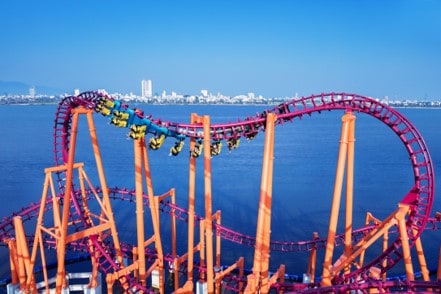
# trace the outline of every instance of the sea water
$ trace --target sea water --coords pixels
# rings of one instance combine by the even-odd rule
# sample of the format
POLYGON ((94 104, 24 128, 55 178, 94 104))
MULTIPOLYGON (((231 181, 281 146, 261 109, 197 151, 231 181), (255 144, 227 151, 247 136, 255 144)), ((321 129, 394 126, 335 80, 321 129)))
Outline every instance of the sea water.
MULTIPOLYGON (((273 193, 272 198, 271 240, 294 241, 310 240, 314 231, 324 238, 327 234, 334 185, 343 111, 330 111, 303 117, 276 127, 275 132, 273 193)), ((0 113, 0 217, 9 216, 23 207, 39 201, 43 192, 44 169, 54 165, 53 134, 56 105, 7 106, 1 105, 0 113)), ((396 209, 399 202, 413 185, 413 174, 408 155, 401 141, 385 124, 365 114, 356 114, 355 145, 354 204, 353 208, 354 228, 362 227, 367 212, 371 212, 377 218, 384 219, 396 209)), ((229 152, 225 143, 221 155, 212 158, 212 211, 221 210, 223 226, 253 237, 255 237, 264 143, 264 132, 248 143, 243 137, 238 149, 229 152)), ((105 116, 93 115, 108 187, 134 188, 133 141, 128 138, 128 130, 114 127, 105 116)), ((189 164, 188 139, 181 155, 169 157, 169 150, 175 141, 169 137, 159 151, 148 150, 153 187, 155 195, 160 195, 172 188, 176 189, 177 205, 187 209, 189 164)), ((137 107, 156 118, 166 121, 189 123, 191 113, 210 116, 211 123, 235 122, 262 112, 271 106, 228 106, 222 105, 202 106, 154 105, 138 104, 137 107)), ((441 168, 441 109, 405 109, 398 109, 421 133, 429 149, 436 175, 441 168)), ((120 239, 136 244, 135 209, 133 203, 114 202, 113 207, 120 239)), ((86 172, 95 184, 99 184, 86 121, 83 117, 80 121, 75 161, 84 163, 86 172)), ((287 272, 300 275, 306 271, 308 253, 289 253, 271 252, 271 270, 276 270, 281 263, 285 264, 287 272)), ((252 267, 254 249, 223 241, 222 246, 221 263, 228 266, 244 255, 247 269, 252 267)), ((429 268, 436 269, 441 241, 441 231, 423 233, 423 244, 429 268)), ((204 217, 203 161, 201 157, 197 162, 196 213, 204 217)), ((0 246, 0 278, 10 275, 7 247, 0 246)), ((179 223, 178 228, 178 255, 186 253, 186 223, 179 223)), ((164 252, 170 252, 171 248, 169 234, 163 234, 164 252)), ((436 191, 432 214, 441 210, 441 203, 436 191)), ((169 216, 161 214, 161 222, 168 226, 169 216)), ((153 232, 146 220, 146 235, 153 232)), ((344 221, 342 214, 339 221, 340 228, 344 221)), ((396 272, 405 272, 401 266, 396 272)), ((146 218, 150 214, 146 208, 146 218)))

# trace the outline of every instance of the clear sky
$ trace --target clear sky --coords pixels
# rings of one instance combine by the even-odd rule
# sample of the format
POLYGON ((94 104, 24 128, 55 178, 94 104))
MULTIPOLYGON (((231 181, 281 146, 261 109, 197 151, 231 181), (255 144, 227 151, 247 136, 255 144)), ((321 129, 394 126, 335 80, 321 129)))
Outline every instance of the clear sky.
POLYGON ((1 0, 0 5, 0 80, 25 82, 29 84, 55 87, 70 90, 78 88, 82 91, 104 89, 110 91, 141 93, 141 79, 152 79, 154 93, 175 91, 181 94, 198 94, 202 88, 215 94, 236 95, 252 92, 267 97, 280 97, 336 91, 350 92, 373 97, 407 98, 441 100, 441 0, 320 0, 260 1, 221 0, 217 1, 188 1, 40 0, 1 0))

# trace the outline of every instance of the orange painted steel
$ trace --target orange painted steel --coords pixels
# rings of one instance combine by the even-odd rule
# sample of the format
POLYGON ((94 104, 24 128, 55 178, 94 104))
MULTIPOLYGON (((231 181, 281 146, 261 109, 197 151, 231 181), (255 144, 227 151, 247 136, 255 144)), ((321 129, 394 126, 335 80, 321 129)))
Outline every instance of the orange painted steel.
MULTIPOLYGON (((164 292, 164 256, 160 231, 159 208, 158 202, 158 198, 154 196, 153 188, 151 180, 150 168, 149 164, 147 150, 144 142, 142 149, 144 170, 147 187, 149 203, 153 226, 155 243, 154 244, 157 257, 157 268, 156 268, 159 272, 160 293, 163 294, 164 292)), ((144 140, 143 136, 140 140, 144 140)))
MULTIPOLYGON (((160 233, 158 199, 154 195, 147 150, 144 137, 134 140, 134 154, 135 176, 136 212, 137 240, 137 245, 133 252, 134 253, 133 264, 123 268, 115 274, 109 274, 106 279, 108 286, 113 284, 115 280, 122 276, 133 272, 138 279, 141 285, 146 286, 146 279, 154 270, 158 271, 159 279, 159 293, 164 294, 164 259, 160 233), (143 190, 144 182, 145 179, 154 234, 147 241, 145 238, 144 215, 144 194, 143 190), (145 248, 153 243, 156 254, 156 261, 147 269, 145 258, 145 248)), ((169 194, 158 196, 162 199, 169 196, 169 194)), ((174 200, 174 189, 172 195, 174 200)))
MULTIPOLYGON (((282 284, 284 283, 285 279, 285 265, 281 264, 283 265, 280 265, 277 271, 273 274, 269 280, 269 282, 270 286, 271 286, 277 283, 282 284)), ((281 294, 283 293, 283 290, 278 290, 278 293, 281 294)))
MULTIPOLYGON (((378 226, 382 223, 382 221, 376 218, 369 212, 366 214, 365 225, 366 226, 367 226, 371 224, 371 223, 378 226)), ((383 235, 383 244, 382 249, 384 253, 387 249, 389 244, 388 245, 389 237, 389 232, 386 230, 383 235)), ((359 263, 357 264, 357 268, 363 266, 365 254, 365 250, 363 251, 362 251, 359 258, 359 263)), ((386 282, 386 272, 382 274, 382 280, 386 282)), ((387 260, 383 261, 383 266, 387 266, 386 265, 387 260)))
POLYGON ((16 216, 18 217, 14 217, 14 226, 16 234, 16 248, 18 264, 18 276, 20 288, 21 291, 31 293, 36 293, 35 281, 33 275, 31 262, 26 240, 22 221, 21 217, 16 216), (29 288, 27 286, 27 277, 30 277, 29 282, 31 284, 29 288))
MULTIPOLYGON (((66 167, 66 181, 65 192, 63 198, 63 211, 61 217, 61 223, 57 248, 57 262, 56 293, 61 293, 65 280, 65 263, 64 261, 66 244, 77 239, 87 237, 93 233, 99 235, 102 231, 110 229, 112 234, 113 241, 115 245, 116 254, 120 263, 122 259, 115 222, 113 218, 113 213, 111 208, 107 185, 105 179, 101 156, 96 135, 96 131, 92 117, 93 111, 81 107, 72 110, 72 125, 69 152, 66 167), (70 214, 70 206, 72 194, 72 185, 75 155, 76 142, 78 129, 78 119, 81 114, 86 115, 98 173, 101 187, 103 192, 103 204, 101 214, 107 216, 106 224, 101 224, 93 228, 89 228, 82 232, 79 232, 68 236, 68 225, 70 214)), ((102 217, 100 222, 104 222, 102 217)))
MULTIPOLYGON (((345 227, 344 252, 346 256, 352 255, 352 242, 353 220, 353 192, 354 164, 355 142, 355 117, 351 112, 347 111, 349 122, 348 128, 347 147, 346 176, 346 189, 345 222, 345 227)), ((351 264, 348 264, 345 269, 345 273, 349 273, 351 270, 351 264)))
MULTIPOLYGON (((52 177, 52 173, 63 171, 68 168, 66 165, 45 169, 46 176, 36 228, 32 253, 30 258, 31 262, 31 268, 29 272, 32 273, 37 257, 37 249, 40 249, 41 260, 45 282, 48 284, 48 280, 47 275, 42 234, 44 233, 49 235, 55 239, 58 245, 60 242, 59 230, 61 223, 60 204, 57 198, 54 183, 52 177), (44 227, 44 213, 46 209, 47 197, 49 193, 50 186, 50 199, 52 199, 54 227, 44 227)), ((95 199, 101 209, 102 216, 95 215, 89 210, 85 198, 85 187, 84 182, 86 181, 90 183, 83 169, 83 163, 77 163, 73 165, 73 169, 78 170, 80 185, 84 203, 83 203, 85 215, 91 227, 73 233, 65 237, 64 243, 67 244, 92 235, 98 235, 107 230, 111 230, 111 224, 108 218, 109 214, 109 206, 106 207, 104 202, 95 194, 95 199), (100 223, 96 225, 93 224, 93 219, 97 219, 100 223)), ((92 254, 92 276, 90 286, 93 287, 97 285, 97 280, 98 268, 92 254)), ((27 289, 30 289, 33 275, 27 275, 27 289)), ((62 288, 65 287, 64 281, 62 281, 62 288)))
MULTIPOLYGON (((314 283, 315 279, 316 264, 317 256, 317 245, 318 244, 314 243, 312 248, 310 254, 308 261, 307 272, 306 270, 306 275, 309 279, 311 283, 314 283)), ((313 240, 315 240, 319 239, 319 236, 317 232, 314 232, 313 235, 313 240)))
MULTIPOLYGON (((105 181, 104 172, 92 118, 93 111, 80 108, 73 110, 72 129, 68 163, 64 165, 45 169, 45 180, 37 222, 32 252, 25 264, 26 268, 26 273, 20 270, 21 276, 21 280, 26 279, 25 287, 26 291, 34 291, 35 287, 35 278, 33 274, 33 270, 37 259, 37 250, 40 249, 40 255, 45 283, 48 285, 48 281, 44 251, 43 240, 43 233, 48 234, 56 240, 57 256, 57 260, 56 293, 61 293, 62 289, 66 287, 65 257, 67 244, 92 235, 101 235, 102 232, 110 230, 118 257, 122 262, 116 228, 111 209, 107 186, 105 181), (83 169, 83 163, 74 163, 77 132, 79 115, 87 115, 88 124, 96 162, 101 186, 103 187, 103 193, 102 200, 95 194, 96 199, 101 209, 101 215, 93 214, 88 208, 85 196, 85 180, 91 185, 83 169), (80 231, 76 228, 74 233, 68 234, 68 230, 70 225, 69 218, 71 217, 70 208, 72 193, 72 187, 74 170, 78 170, 80 184, 85 214, 84 216, 89 227, 80 231), (66 172, 66 188, 63 197, 63 208, 60 207, 61 202, 57 199, 57 195, 52 177, 52 174, 58 172, 66 172), (44 214, 49 192, 50 187, 53 210, 53 227, 44 227, 44 214), (100 224, 95 225, 93 221, 94 218, 98 220, 100 224)), ((97 284, 97 266, 92 253, 92 279, 90 285, 93 286, 97 284)), ((18 249, 21 256, 28 256, 26 241, 21 239, 18 249), (24 251, 27 255, 22 255, 24 251)), ((19 223, 17 223, 17 232, 20 232, 19 223)))
POLYGON ((137 240, 137 261, 138 269, 137 267, 138 274, 137 272, 138 279, 142 285, 146 286, 146 271, 144 243, 145 239, 144 224, 144 216, 143 193, 142 168, 142 146, 143 142, 140 140, 134 140, 134 149, 135 171, 136 210, 136 218, 137 240))
MULTIPOLYGON (((192 293, 194 286, 193 278, 194 258, 194 238, 195 216, 195 197, 196 175, 196 157, 190 155, 189 160, 189 180, 188 203, 188 230, 187 253, 186 257, 187 259, 187 279, 183 287, 175 291, 179 294, 192 293)), ((190 138, 190 152, 195 149, 196 143, 195 138, 190 138)), ((196 114, 192 113, 190 118, 191 124, 196 123, 198 118, 196 114)))
MULTIPOLYGON (((236 262, 227 268, 221 271, 216 273, 215 278, 215 292, 217 293, 221 293, 222 288, 221 290, 222 285, 221 284, 224 277, 229 274, 236 269, 239 268, 239 279, 241 279, 243 275, 244 271, 244 258, 240 257, 236 262)), ((242 288, 242 285, 239 285, 239 289, 243 289, 242 288)), ((239 293, 242 293, 241 290, 239 290, 239 293)))
MULTIPOLYGON (((202 125, 203 129, 203 146, 204 168, 204 193, 205 219, 201 221, 201 226, 200 233, 201 233, 199 250, 201 259, 199 264, 206 269, 206 277, 202 271, 200 274, 200 282, 207 282, 207 290, 209 294, 214 293, 214 275, 213 252, 213 228, 211 178, 211 158, 210 147, 211 143, 210 124, 210 120, 209 116, 199 116, 193 113, 191 116, 191 123, 202 125)), ((188 236, 188 244, 187 280, 183 287, 177 290, 177 293, 191 293, 194 287, 193 276, 193 270, 194 252, 196 248, 194 246, 194 228, 195 206, 195 194, 196 160, 196 156, 190 156, 189 181, 188 236)), ((191 152, 195 151, 196 145, 195 139, 191 138, 190 147, 191 152)))
MULTIPOLYGON (((169 265, 169 270, 171 270, 174 276, 174 288, 176 291, 179 287, 179 269, 177 251, 177 245, 176 247, 177 241, 176 220, 176 216, 173 214, 171 217, 171 226, 170 230, 171 236, 170 241, 171 239, 171 250, 172 248, 171 256, 173 260, 169 265)), ((159 203, 166 200, 169 197, 172 205, 176 205, 176 200, 175 189, 173 188, 168 191, 168 192, 154 198, 155 202, 155 207, 158 212, 158 218, 159 216, 159 203)), ((158 222, 159 224, 159 217, 158 222)))
MULTIPOLYGON (((333 277, 337 276, 348 264, 353 262, 358 257, 370 246, 383 235, 387 231, 393 227, 400 224, 405 224, 405 218, 409 210, 409 206, 405 204, 399 204, 397 209, 382 222, 376 227, 368 233, 366 235, 363 239, 353 246, 352 251, 353 253, 349 256, 342 255, 334 264, 331 268, 330 275, 333 277)), ((402 241, 402 245, 409 247, 407 233, 401 237, 407 239, 402 241)), ((405 255, 407 259, 410 255, 407 253, 405 255)), ((413 276, 413 270, 412 273, 413 276)), ((410 271, 409 274, 410 277, 410 271)))
POLYGON ((277 116, 273 114, 268 114, 266 121, 266 129, 264 143, 264 151, 262 169, 262 175, 260 191, 260 195, 256 233, 256 241, 253 264, 252 273, 247 277, 248 283, 245 293, 268 293, 269 289, 268 273, 269 269, 270 244, 272 197, 272 184, 273 172, 274 150, 274 124, 277 116))
MULTIPOLYGON (((202 270, 206 268, 206 250, 205 229, 205 222, 200 220, 199 225, 199 242, 197 247, 199 248, 199 257, 200 259, 199 266, 202 270)), ((199 272, 199 282, 203 283, 206 282, 206 271, 203 270, 199 272)))
POLYGON ((18 263, 18 258, 16 241, 13 239, 6 239, 5 241, 7 244, 9 252, 10 267, 11 273, 11 284, 14 285, 18 284, 19 280, 18 263))
POLYGON ((422 238, 418 237, 415 242, 415 246, 417 254, 418 261, 420 265, 421 272, 423 280, 426 281, 430 281, 429 271, 427 267, 427 264, 424 253, 421 239, 422 238))
POLYGON ((205 213, 205 228, 204 226, 206 249, 206 265, 207 275, 206 279, 207 285, 207 290, 208 294, 214 293, 214 275, 213 252, 213 234, 212 211, 212 199, 211 176, 211 157, 210 148, 211 144, 210 125, 210 120, 209 116, 199 117, 199 123, 202 123, 203 127, 203 132, 204 136, 203 140, 204 148, 204 191, 205 213))
MULTIPOLYGON (((353 171, 353 152, 348 152, 349 149, 353 151, 353 147, 349 148, 348 145, 354 145, 354 132, 355 116, 348 110, 342 118, 342 126, 337 166, 333 197, 329 222, 329 226, 325 253, 321 286, 332 286, 332 261, 334 252, 335 240, 337 229, 338 217, 340 205, 345 163, 347 167, 349 167, 347 178, 347 189, 352 189, 353 183, 353 174, 348 173, 353 171)), ((352 231, 352 218, 352 207, 350 213, 347 212, 346 226, 350 226, 345 228, 346 232, 352 231)), ((352 190, 346 192, 349 199, 348 203, 352 204, 352 190)), ((347 244, 347 237, 345 240, 345 253, 350 252, 350 244, 347 244)))
MULTIPOLYGON (((414 272, 412 263, 410 250, 409 243, 409 238, 406 227, 405 219, 405 215, 401 216, 403 217, 397 218, 398 222, 399 234, 401 238, 402 247, 403 255, 403 259, 405 267, 406 276, 409 281, 413 281, 415 277, 414 276, 414 272)), ((399 206, 407 207, 408 209, 408 205, 400 204, 399 206)))
MULTIPOLYGON (((219 234, 217 234, 216 237, 216 248, 215 265, 215 269, 220 269, 221 265, 221 238, 219 234)), ((220 226, 221 224, 221 211, 219 210, 218 209, 214 215, 213 213, 213 220, 215 220, 217 225, 220 226)))

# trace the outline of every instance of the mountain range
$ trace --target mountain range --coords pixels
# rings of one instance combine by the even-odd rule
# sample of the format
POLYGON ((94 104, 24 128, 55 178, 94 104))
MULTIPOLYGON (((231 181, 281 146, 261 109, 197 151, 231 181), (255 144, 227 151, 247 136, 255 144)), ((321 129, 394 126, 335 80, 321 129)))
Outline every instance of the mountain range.
POLYGON ((66 93, 66 90, 53 87, 37 85, 33 85, 27 84, 23 82, 13 81, 0 81, 0 95, 28 95, 30 87, 35 87, 36 93, 38 95, 42 94, 51 95, 57 95, 66 93))

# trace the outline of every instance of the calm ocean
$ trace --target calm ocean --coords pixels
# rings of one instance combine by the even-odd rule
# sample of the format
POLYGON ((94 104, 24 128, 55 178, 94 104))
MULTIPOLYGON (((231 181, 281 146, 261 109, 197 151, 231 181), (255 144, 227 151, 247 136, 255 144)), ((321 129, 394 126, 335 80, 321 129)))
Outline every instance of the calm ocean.
MULTIPOLYGON (((283 241, 310 240, 313 232, 318 232, 321 237, 326 236, 333 189, 341 124, 342 111, 332 111, 293 121, 276 127, 272 215, 272 239, 283 241)), ((39 106, 0 106, 0 217, 8 216, 30 203, 40 201, 44 180, 44 168, 54 166, 53 143, 53 128, 56 105, 39 106)), ((354 227, 360 227, 369 211, 382 220, 396 209, 398 203, 413 185, 412 169, 405 149, 398 137, 385 125, 373 118, 364 114, 356 114, 356 136, 354 204, 354 227)), ((260 184, 264 134, 259 134, 252 142, 242 139, 238 149, 229 153, 224 143, 224 151, 212 160, 213 211, 222 210, 222 225, 251 236, 255 236, 260 184)), ((108 186, 134 188, 133 141, 127 138, 128 130, 113 127, 105 117, 94 115, 108 186)), ((174 141, 168 138, 160 150, 149 152, 154 193, 158 195, 176 187, 177 203, 187 209, 188 181, 188 143, 178 157, 167 156, 174 141)), ((258 106, 166 106, 136 105, 146 113, 162 120, 186 123, 190 121, 190 114, 210 115, 212 123, 237 121, 272 107, 258 106)), ((431 154, 436 175, 441 169, 441 109, 399 109, 417 128, 423 136, 431 154)), ((114 210, 120 238, 135 243, 135 210, 133 204, 115 203, 114 210)), ((92 151, 84 118, 79 133, 76 157, 76 162, 84 162, 89 177, 98 185, 92 151)), ((307 254, 272 252, 271 257, 271 269, 275 270, 282 263, 286 264, 288 273, 299 274, 306 272, 307 254)), ((223 264, 229 264, 244 255, 247 267, 252 268, 253 248, 246 248, 224 241, 221 255, 223 264)), ((441 231, 424 233, 423 244, 429 268, 436 269, 441 241, 441 231)), ((202 160, 198 160, 197 214, 203 215, 203 201, 202 160)), ((0 246, 0 279, 9 274, 7 248, 0 246)), ((187 233, 185 223, 178 226, 179 239, 184 240, 187 233)), ((441 203, 437 191, 432 214, 441 210, 441 203)), ((179 254, 184 254, 187 241, 178 243, 179 254)), ((164 250, 170 250, 169 242, 165 239, 164 250)), ((436 183, 439 188, 441 183, 439 176, 436 183)), ((404 272, 404 268, 398 268, 397 272, 404 272)), ((167 216, 161 216, 166 223, 167 216)))

